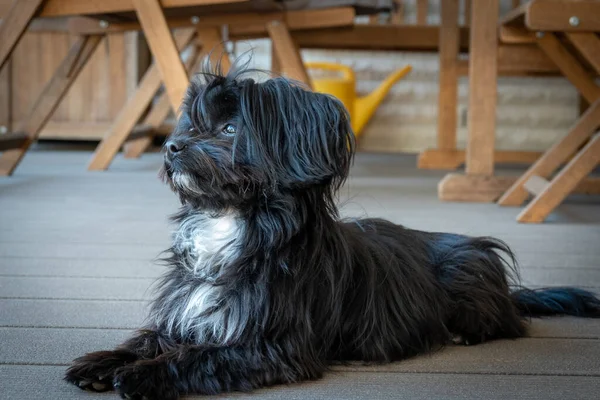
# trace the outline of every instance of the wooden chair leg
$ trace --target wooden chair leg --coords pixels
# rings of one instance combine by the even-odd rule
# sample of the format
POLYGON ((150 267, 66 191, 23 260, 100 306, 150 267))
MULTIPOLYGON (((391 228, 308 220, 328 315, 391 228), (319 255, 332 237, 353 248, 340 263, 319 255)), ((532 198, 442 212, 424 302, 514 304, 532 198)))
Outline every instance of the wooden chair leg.
POLYGON ((177 112, 186 92, 189 82, 188 76, 170 31, 160 5, 159 0, 131 0, 134 6, 143 31, 154 58, 162 79, 173 110, 177 112))
POLYGON ((600 163, 600 134, 596 134, 558 174, 553 180, 542 187, 537 195, 517 217, 517 221, 521 222, 534 223, 543 222, 547 217, 574 189, 600 163))
POLYGON ((274 52, 277 56, 279 65, 282 73, 291 79, 310 85, 310 80, 307 72, 301 57, 300 51, 291 36, 286 24, 280 21, 272 21, 267 24, 267 29, 273 44, 274 52))
MULTIPOLYGON (((150 104, 160 87, 162 81, 156 61, 150 66, 140 82, 135 93, 129 98, 109 130, 97 147, 88 166, 88 170, 106 170, 125 141, 150 104)), ((179 51, 183 50, 190 42, 195 34, 195 30, 187 30, 185 31, 177 32, 175 39, 176 44, 179 51)))
POLYGON ((563 163, 582 146, 600 125, 600 98, 594 102, 571 129, 567 135, 561 140, 544 153, 542 157, 523 174, 503 195, 497 203, 503 206, 519 206, 527 199, 528 194, 524 186, 527 181, 533 176, 538 176, 544 178, 548 178, 563 163))
POLYGON ((101 35, 81 36, 74 44, 41 93, 29 114, 20 127, 14 130, 18 133, 23 133, 27 135, 27 139, 17 148, 5 151, 0 157, 0 176, 11 175, 14 170, 30 146, 37 138, 40 132, 71 86, 101 41, 101 35))
MULTIPOLYGON (((221 35, 218 28, 200 28, 198 31, 198 42, 202 49, 200 54, 198 54, 194 63, 185 66, 191 74, 198 70, 204 57, 209 54, 211 58, 211 65, 215 65, 220 62, 221 69, 223 73, 227 73, 231 67, 231 62, 226 52, 221 39, 221 35)), ((167 97, 164 92, 158 100, 142 124, 142 125, 156 128, 161 125, 168 116, 170 109, 170 105, 167 97)), ((146 150, 152 142, 152 136, 138 138, 130 141, 125 144, 125 158, 139 158, 146 150)))
POLYGON ((0 69, 1 69, 24 33, 27 27, 44 0, 14 0, 8 12, 4 17, 0 27, 0 69))

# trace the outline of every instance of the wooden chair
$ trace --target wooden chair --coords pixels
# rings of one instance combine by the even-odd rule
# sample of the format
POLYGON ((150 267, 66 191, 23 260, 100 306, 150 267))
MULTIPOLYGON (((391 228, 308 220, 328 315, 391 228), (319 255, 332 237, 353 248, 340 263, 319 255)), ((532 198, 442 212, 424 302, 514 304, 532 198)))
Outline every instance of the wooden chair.
MULTIPOLYGON (((162 83, 165 88, 165 97, 158 102, 159 108, 143 122, 148 126, 142 126, 135 134, 142 135, 162 119, 168 104, 172 110, 177 110, 189 83, 188 72, 180 57, 179 49, 185 47, 185 39, 182 35, 176 42, 171 33, 171 28, 194 25, 196 31, 187 38, 206 36, 208 41, 217 38, 216 27, 230 24, 235 25, 241 37, 257 37, 265 30, 276 40, 275 46, 282 51, 281 62, 284 72, 296 79, 307 80, 305 71, 298 55, 297 47, 293 44, 287 25, 291 23, 281 11, 280 4, 274 0, 259 1, 245 0, 154 0, 106 0, 95 2, 72 0, 0 0, 0 15, 2 22, 0 29, 0 69, 4 64, 28 27, 77 33, 80 37, 42 93, 25 122, 14 133, 0 136, 0 175, 10 175, 58 105, 100 41, 101 37, 107 33, 134 29, 143 31, 155 61, 154 65, 141 81, 143 91, 138 90, 127 103, 103 141, 90 165, 90 169, 105 169, 124 140, 128 135, 162 83), (90 18, 57 18, 83 16, 90 18)), ((352 22, 354 14, 352 9, 336 9, 335 13, 318 16, 302 17, 304 30, 316 25, 339 26, 342 19, 346 25, 352 22)))
POLYGON ((542 155, 501 197, 497 204, 505 206, 520 206, 531 193, 534 198, 517 217, 517 221, 535 223, 542 222, 579 186, 580 191, 591 193, 600 193, 600 179, 585 179, 600 162, 600 134, 595 133, 600 126, 600 86, 594 80, 600 73, 600 1, 535 0, 518 8, 503 19, 501 34, 508 35, 523 41, 533 41, 558 67, 562 73, 578 90, 590 105, 587 110, 570 129, 568 134, 542 155), (554 175, 561 165, 565 165, 558 173, 554 175))

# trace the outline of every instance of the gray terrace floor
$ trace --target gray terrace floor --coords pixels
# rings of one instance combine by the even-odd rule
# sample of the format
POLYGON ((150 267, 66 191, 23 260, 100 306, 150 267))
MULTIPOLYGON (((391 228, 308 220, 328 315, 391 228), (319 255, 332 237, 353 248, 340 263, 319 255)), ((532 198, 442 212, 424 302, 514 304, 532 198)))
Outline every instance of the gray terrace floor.
MULTIPOLYGON (((166 217, 177 208, 177 198, 156 178, 161 156, 149 153, 140 160, 118 159, 107 173, 89 173, 84 170, 92 152, 59 150, 40 146, 28 154, 12 178, 0 178, 0 399, 115 399, 115 394, 93 395, 62 383, 61 376, 70 360, 88 351, 111 348, 124 339, 143 320, 150 286, 162 270, 151 262, 169 243, 170 228, 166 217)), ((529 338, 512 341, 499 341, 472 347, 449 347, 436 353, 389 365, 336 368, 321 381, 264 389, 251 394, 233 394, 230 398, 307 399, 600 399, 600 321, 564 318, 533 321, 529 338)), ((576 198, 560 208, 545 225, 518 225, 514 219, 520 209, 501 208, 493 204, 440 203, 435 189, 444 172, 416 171, 414 157, 359 154, 350 182, 343 192, 345 215, 381 216, 414 228, 498 236, 513 246, 521 263, 523 280, 530 285, 578 285, 600 290, 600 212, 598 198, 576 198)))

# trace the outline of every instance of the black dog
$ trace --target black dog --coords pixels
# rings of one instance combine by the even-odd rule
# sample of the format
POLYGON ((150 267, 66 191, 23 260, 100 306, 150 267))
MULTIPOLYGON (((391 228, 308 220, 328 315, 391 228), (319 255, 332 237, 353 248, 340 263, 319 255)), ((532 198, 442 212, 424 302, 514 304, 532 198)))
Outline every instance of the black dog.
POLYGON ((97 391, 114 389, 124 397, 169 400, 187 393, 212 394, 229 391, 246 391, 264 386, 320 378, 332 361, 392 362, 453 343, 473 344, 497 338, 517 338, 526 334, 525 316, 563 314, 600 318, 600 300, 590 293, 573 287, 533 291, 511 287, 514 262, 510 249, 498 239, 411 230, 377 218, 341 222, 334 200, 336 192, 346 179, 352 160, 354 144, 348 116, 340 102, 326 95, 311 92, 280 78, 259 83, 239 76, 244 71, 230 72, 227 76, 204 74, 204 81, 191 84, 177 128, 166 145, 163 175, 184 204, 174 219, 179 226, 167 259, 170 269, 163 278, 146 328, 115 350, 88 354, 74 361, 64 379, 82 388, 97 391))

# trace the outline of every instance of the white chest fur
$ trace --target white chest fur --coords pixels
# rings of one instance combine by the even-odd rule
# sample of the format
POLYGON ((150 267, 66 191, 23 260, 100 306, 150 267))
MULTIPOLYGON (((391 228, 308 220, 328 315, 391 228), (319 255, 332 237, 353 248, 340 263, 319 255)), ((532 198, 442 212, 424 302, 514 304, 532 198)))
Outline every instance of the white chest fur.
POLYGON ((232 320, 232 316, 238 313, 231 313, 229 304, 221 298, 221 288, 210 283, 239 254, 239 241, 243 232, 240 220, 236 215, 230 213, 215 217, 199 213, 188 216, 181 224, 178 231, 174 236, 174 246, 184 259, 184 263, 190 274, 199 279, 191 279, 175 292, 169 294, 169 304, 177 305, 170 312, 166 320, 168 329, 184 337, 192 335, 200 342, 213 341, 224 344, 234 339, 242 327, 239 321, 232 320))
POLYGON ((174 246, 178 251, 187 255, 187 267, 197 275, 208 275, 214 272, 214 268, 232 261, 237 256, 239 247, 239 239, 242 233, 240 220, 234 213, 228 213, 215 217, 200 212, 189 216, 183 221, 174 237, 174 246))

